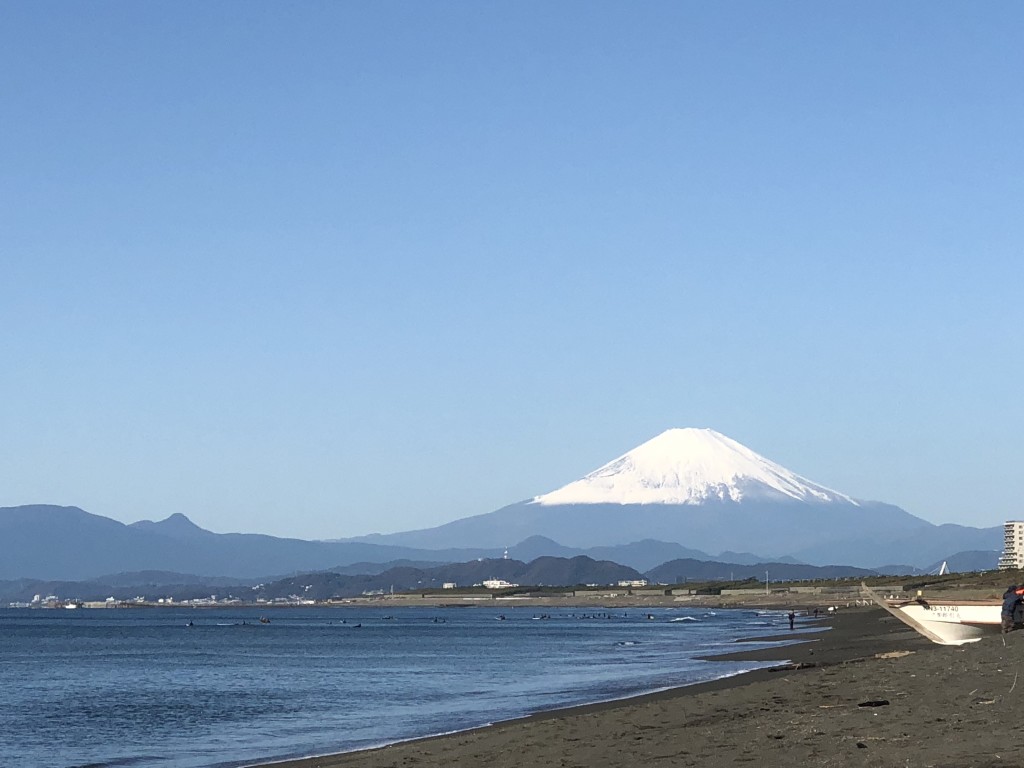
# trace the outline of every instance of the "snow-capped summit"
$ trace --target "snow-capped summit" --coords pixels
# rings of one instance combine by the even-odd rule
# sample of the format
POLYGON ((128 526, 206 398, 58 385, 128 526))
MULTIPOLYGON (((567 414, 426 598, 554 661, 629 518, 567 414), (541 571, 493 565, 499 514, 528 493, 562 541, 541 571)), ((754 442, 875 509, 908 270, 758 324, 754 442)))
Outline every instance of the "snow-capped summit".
POLYGON ((546 506, 584 504, 678 504, 695 505, 710 501, 726 501, 788 499, 816 503, 835 502, 857 504, 852 498, 812 482, 763 457, 739 443, 711 429, 680 428, 668 430, 580 479, 552 492, 535 497, 532 503, 546 506))

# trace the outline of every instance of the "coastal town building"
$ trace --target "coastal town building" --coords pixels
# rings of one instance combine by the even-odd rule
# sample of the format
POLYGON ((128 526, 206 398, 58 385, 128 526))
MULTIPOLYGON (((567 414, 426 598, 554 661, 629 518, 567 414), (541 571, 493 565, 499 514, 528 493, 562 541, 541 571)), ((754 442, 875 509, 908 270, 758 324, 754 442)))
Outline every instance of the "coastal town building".
POLYGON ((1006 521, 1004 525, 1004 548, 998 564, 999 570, 1019 570, 1024 569, 1024 521, 1006 521))
POLYGON ((491 590, 518 587, 519 585, 500 579, 489 579, 482 582, 483 587, 491 590))

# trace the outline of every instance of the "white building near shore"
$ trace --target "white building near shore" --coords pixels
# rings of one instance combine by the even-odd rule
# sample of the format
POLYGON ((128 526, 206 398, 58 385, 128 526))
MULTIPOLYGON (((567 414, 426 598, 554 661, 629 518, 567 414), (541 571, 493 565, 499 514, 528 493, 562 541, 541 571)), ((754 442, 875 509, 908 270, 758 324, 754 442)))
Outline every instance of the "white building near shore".
POLYGON ((491 590, 509 588, 517 587, 520 585, 499 579, 491 579, 482 581, 482 585, 486 588, 491 590))
POLYGON ((1004 525, 1004 549, 998 565, 999 570, 1019 570, 1024 569, 1024 521, 1007 521, 1004 525))

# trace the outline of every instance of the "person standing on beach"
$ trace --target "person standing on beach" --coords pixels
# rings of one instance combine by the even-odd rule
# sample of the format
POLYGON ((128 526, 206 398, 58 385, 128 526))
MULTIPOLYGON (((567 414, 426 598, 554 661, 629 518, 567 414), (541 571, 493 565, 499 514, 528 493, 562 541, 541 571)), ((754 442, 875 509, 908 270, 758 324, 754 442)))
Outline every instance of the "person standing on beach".
POLYGON ((1004 634, 1008 633, 1016 628, 1015 613, 1021 604, 1024 597, 1018 589, 1017 585, 1010 585, 1004 594, 1001 612, 1001 632, 1004 634))
POLYGON ((795 613, 791 610, 788 614, 789 626, 792 631, 795 625, 795 613))

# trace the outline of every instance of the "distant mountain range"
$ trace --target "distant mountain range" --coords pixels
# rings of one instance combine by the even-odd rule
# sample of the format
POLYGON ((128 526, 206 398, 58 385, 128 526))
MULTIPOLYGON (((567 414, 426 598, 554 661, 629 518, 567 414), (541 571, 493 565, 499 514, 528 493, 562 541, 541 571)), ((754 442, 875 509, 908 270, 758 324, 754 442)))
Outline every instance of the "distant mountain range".
MULTIPOLYGON (((217 534, 200 528, 179 512, 160 522, 144 521, 128 525, 73 507, 34 505, 0 509, 0 579, 89 580, 114 572, 163 571, 204 576, 204 583, 216 583, 216 579, 265 580, 292 573, 329 569, 347 573, 369 574, 382 571, 382 564, 404 561, 415 567, 503 556, 505 548, 452 548, 435 550, 344 541, 308 541, 253 534, 217 534)), ((507 549, 510 556, 526 561, 545 556, 575 557, 583 554, 597 560, 614 560, 642 571, 676 557, 711 558, 705 553, 669 543, 650 540, 619 546, 584 549, 565 547, 544 537, 531 537, 507 549)), ((737 555, 738 561, 756 562, 755 554, 737 555)))
POLYGON ((28 577, 71 580, 87 579, 114 572, 153 570, 241 578, 261 578, 328 568, 358 562, 386 562, 404 558, 418 561, 451 562, 484 556, 484 551, 437 550, 427 553, 417 549, 351 542, 327 542, 280 538, 256 534, 216 534, 198 527, 180 513, 159 522, 144 521, 128 525, 72 507, 35 505, 0 509, 0 579, 28 577))
POLYGON ((891 562, 921 567, 962 550, 999 550, 1002 540, 1001 527, 981 529, 955 525, 935 525, 890 504, 860 500, 805 479, 711 429, 671 429, 560 489, 488 513, 458 520, 433 528, 353 539, 366 543, 426 548, 441 547, 495 547, 539 535, 573 547, 589 548, 622 545, 645 539, 673 542, 699 552, 748 551, 767 559, 789 558, 817 565, 838 563, 870 568, 891 562))
POLYGON ((996 562, 1003 529, 931 524, 892 505, 859 500, 801 477, 713 430, 675 429, 666 432, 562 488, 498 510, 428 529, 331 541, 309 541, 243 533, 217 534, 198 527, 181 513, 158 522, 145 520, 128 525, 72 507, 40 505, 0 508, 0 579, 29 578, 78 581, 107 573, 155 570, 225 578, 270 580, 287 574, 333 569, 337 574, 359 562, 362 576, 380 571, 380 563, 408 562, 412 568, 505 555, 526 562, 545 556, 611 561, 644 572, 672 560, 720 561, 746 566, 766 561, 910 571, 957 559, 957 553, 976 552, 971 563, 996 562))

